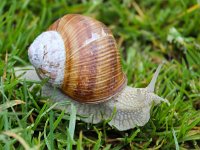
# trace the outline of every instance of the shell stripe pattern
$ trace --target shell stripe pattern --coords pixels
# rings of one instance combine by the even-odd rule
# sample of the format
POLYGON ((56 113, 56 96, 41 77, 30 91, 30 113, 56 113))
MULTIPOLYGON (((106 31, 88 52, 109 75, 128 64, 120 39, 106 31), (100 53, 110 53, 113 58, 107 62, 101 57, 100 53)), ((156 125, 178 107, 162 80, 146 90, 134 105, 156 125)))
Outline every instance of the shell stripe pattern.
POLYGON ((116 44, 115 40, 111 32, 105 25, 100 22, 89 17, 84 16, 75 14, 70 15, 66 15, 60 19, 50 26, 48 30, 55 30, 60 33, 63 39, 65 44, 66 54, 66 60, 64 80, 62 85, 61 90, 75 100, 86 103, 98 103, 109 99, 119 93, 126 85, 126 77, 122 71, 120 60, 120 55, 118 50, 116 44))

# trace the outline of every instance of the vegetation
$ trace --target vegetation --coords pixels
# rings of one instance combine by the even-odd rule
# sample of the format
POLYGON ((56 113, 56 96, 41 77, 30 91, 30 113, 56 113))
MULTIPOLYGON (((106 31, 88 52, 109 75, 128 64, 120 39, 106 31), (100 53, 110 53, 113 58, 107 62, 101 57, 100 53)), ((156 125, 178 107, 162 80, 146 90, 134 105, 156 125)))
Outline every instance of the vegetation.
POLYGON ((70 1, 64 0, 0 0, 0 7, 0 87, 0 149, 84 149, 145 149, 149 148, 156 149, 200 149, 200 18, 200 2, 197 0, 142 0, 144 1, 124 0, 119 1, 115 0, 106 1, 100 0, 93 1, 81 0, 70 1), (77 116, 76 124, 74 124, 75 108, 70 115, 54 109, 54 104, 49 103, 47 98, 43 98, 37 94, 40 91, 42 83, 37 83, 36 87, 30 90, 33 82, 19 80, 14 74, 13 66, 24 66, 29 64, 27 56, 27 49, 30 44, 39 33, 46 30, 48 26, 61 16, 70 13, 79 13, 93 17, 105 23, 113 32, 122 55, 123 70, 127 74, 128 80, 128 84, 135 87, 144 87, 148 85, 155 70, 163 60, 165 63, 159 76, 156 86, 156 93, 160 96, 169 100, 171 104, 170 106, 163 103, 158 106, 153 107, 151 111, 151 118, 145 126, 135 128, 121 133, 114 128, 109 126, 106 121, 96 125, 87 124, 79 120, 80 116, 77 116))

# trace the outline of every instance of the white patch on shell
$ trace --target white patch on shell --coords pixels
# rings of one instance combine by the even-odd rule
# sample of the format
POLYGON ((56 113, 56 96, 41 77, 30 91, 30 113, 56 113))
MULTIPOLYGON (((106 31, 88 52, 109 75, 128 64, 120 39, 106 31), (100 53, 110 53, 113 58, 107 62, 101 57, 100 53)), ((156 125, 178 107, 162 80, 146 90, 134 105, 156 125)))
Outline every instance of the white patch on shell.
POLYGON ((102 29, 101 33, 100 34, 96 33, 91 33, 92 37, 86 40, 84 44, 85 45, 86 45, 94 41, 99 39, 100 38, 105 37, 103 36, 109 35, 102 29))
POLYGON ((36 69, 37 70, 39 75, 42 79, 47 78, 49 78, 50 83, 59 87, 62 85, 64 77, 65 63, 66 59, 66 55, 64 42, 61 36, 58 32, 54 31, 46 31, 48 32, 44 32, 37 37, 34 41, 29 48, 28 53, 29 59, 32 64, 36 69))

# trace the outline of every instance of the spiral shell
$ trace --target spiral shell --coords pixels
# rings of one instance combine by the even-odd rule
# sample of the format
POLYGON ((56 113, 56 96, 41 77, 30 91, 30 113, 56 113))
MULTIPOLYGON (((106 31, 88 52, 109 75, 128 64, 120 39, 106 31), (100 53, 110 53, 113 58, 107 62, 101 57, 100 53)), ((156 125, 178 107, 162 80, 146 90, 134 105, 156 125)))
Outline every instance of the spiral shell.
MULTIPOLYGON (((57 82, 60 86, 60 89, 71 98, 80 102, 89 103, 97 103, 105 101, 118 94, 126 85, 127 78, 122 71, 120 60, 120 55, 114 38, 110 30, 102 23, 92 18, 76 14, 69 14, 71 15, 66 15, 55 22, 49 27, 48 31, 55 31, 61 35, 64 45, 65 53, 65 57, 57 56, 53 52, 52 55, 55 55, 55 59, 61 59, 58 61, 63 61, 64 67, 63 71, 57 72, 58 76, 62 76, 63 80, 61 80, 61 83, 57 82)), ((39 76, 43 78, 42 73, 47 73, 51 74, 51 71, 45 69, 40 67, 36 67, 39 73, 39 76)), ((57 43, 57 48, 63 44, 57 43)), ((59 55, 63 55, 61 52, 59 55)), ((28 55, 31 57, 31 54, 28 55)), ((44 63, 48 63, 47 61, 44 63)), ((40 64, 37 66, 41 66, 40 64)))

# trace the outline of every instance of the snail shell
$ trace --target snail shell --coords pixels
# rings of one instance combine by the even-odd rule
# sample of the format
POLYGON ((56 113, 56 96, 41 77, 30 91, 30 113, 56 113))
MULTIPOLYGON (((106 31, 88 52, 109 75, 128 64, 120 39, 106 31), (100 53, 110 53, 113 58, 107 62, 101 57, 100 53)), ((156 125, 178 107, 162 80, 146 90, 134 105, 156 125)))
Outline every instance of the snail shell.
POLYGON ((49 78, 50 83, 59 87, 66 94, 74 100, 86 103, 99 103, 108 100, 121 92, 125 88, 127 81, 125 74, 122 71, 120 60, 120 55, 114 38, 110 30, 102 23, 92 18, 76 14, 70 14, 63 17, 54 22, 49 28, 47 32, 44 32, 38 36, 30 47, 28 52, 30 61, 36 69, 40 78, 49 78))

